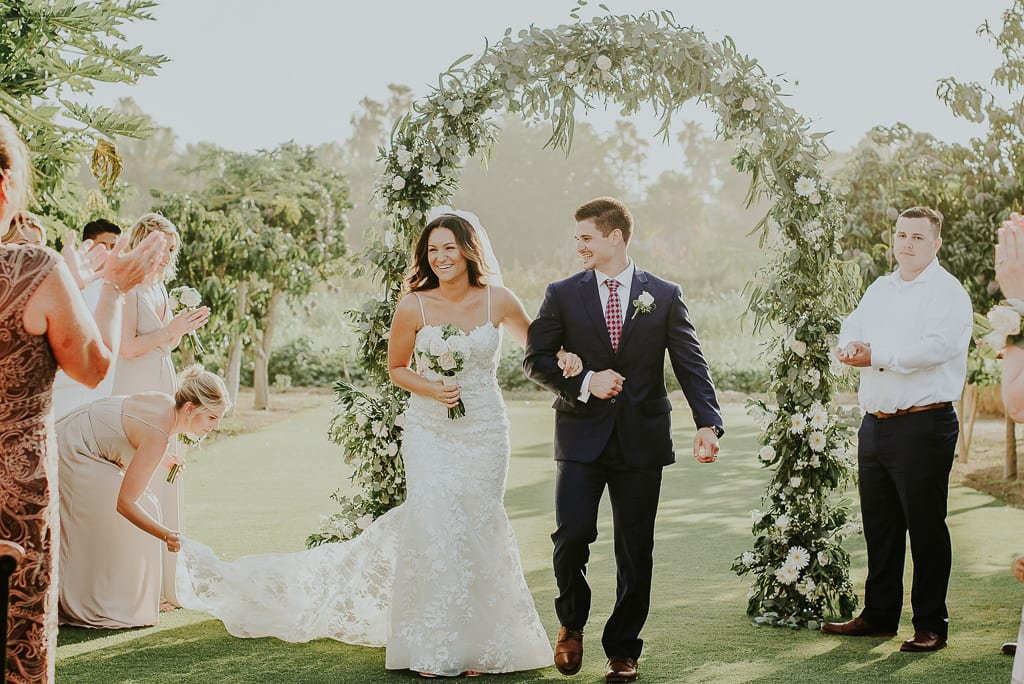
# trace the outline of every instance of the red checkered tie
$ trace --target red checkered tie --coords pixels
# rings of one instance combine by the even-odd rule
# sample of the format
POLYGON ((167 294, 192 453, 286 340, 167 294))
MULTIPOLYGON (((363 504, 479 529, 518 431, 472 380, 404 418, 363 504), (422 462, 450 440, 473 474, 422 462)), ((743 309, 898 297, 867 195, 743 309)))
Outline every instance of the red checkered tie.
POLYGON ((614 279, 607 279, 605 282, 609 290, 608 299, 606 309, 606 322, 613 351, 617 352, 621 337, 623 313, 619 296, 617 290, 621 283, 614 279))

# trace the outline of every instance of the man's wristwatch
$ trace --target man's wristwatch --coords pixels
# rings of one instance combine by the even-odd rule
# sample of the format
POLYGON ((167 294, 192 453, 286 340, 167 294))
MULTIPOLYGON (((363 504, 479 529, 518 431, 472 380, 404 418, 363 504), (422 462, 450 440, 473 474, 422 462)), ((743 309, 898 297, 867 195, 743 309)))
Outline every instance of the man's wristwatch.
POLYGON ((721 438, 724 434, 724 430, 721 426, 715 425, 708 426, 703 426, 709 429, 715 434, 716 438, 721 438))

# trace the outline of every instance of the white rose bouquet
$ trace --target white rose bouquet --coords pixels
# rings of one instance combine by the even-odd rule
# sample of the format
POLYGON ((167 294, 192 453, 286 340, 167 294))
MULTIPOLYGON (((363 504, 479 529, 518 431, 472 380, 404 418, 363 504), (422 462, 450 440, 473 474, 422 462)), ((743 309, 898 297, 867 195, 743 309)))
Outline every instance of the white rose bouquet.
MULTIPOLYGON (((422 365, 445 377, 452 377, 462 371, 470 352, 469 339, 463 332, 449 322, 440 327, 431 326, 425 334, 420 335, 416 345, 416 352, 422 365)), ((460 397, 457 405, 448 409, 449 418, 453 420, 466 415, 464 403, 460 397)))
MULTIPOLYGON (((197 309, 202 303, 202 296, 197 290, 189 286, 179 286, 169 290, 169 303, 172 313, 176 315, 184 311, 191 311, 197 309)), ((187 338, 191 343, 194 354, 198 356, 205 353, 205 349, 199 339, 198 334, 194 331, 187 333, 187 338)))
POLYGON ((1022 333, 1022 315, 1024 315, 1024 300, 1016 299, 1010 299, 993 307, 985 317, 975 313, 974 333, 986 356, 1000 356, 1009 345, 1024 346, 1024 333, 1022 333))

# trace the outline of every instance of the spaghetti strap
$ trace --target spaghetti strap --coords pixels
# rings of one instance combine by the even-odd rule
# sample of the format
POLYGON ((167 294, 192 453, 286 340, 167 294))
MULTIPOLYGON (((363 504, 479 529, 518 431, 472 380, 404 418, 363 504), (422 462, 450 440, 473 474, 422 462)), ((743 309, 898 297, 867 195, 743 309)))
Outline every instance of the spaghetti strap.
POLYGON ((486 323, 492 323, 491 304, 491 288, 488 284, 486 288, 487 294, 487 319, 486 323))
POLYGON ((418 302, 421 313, 421 321, 423 326, 426 326, 424 307, 423 308, 422 300, 417 292, 411 293, 415 296, 418 302))

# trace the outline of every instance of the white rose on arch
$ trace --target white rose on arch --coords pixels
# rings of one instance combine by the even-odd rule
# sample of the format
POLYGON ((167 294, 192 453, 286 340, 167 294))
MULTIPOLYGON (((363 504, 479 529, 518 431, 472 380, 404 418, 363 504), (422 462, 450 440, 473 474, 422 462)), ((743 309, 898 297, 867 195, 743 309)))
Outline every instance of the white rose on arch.
POLYGON ((612 65, 612 61, 607 55, 601 54, 596 58, 595 63, 596 67, 603 72, 606 72, 611 69, 612 65))
POLYGON ((785 341, 785 346, 798 356, 802 358, 805 356, 807 349, 806 343, 796 338, 796 330, 790 332, 785 341))
POLYGON ((565 73, 571 75, 577 73, 579 67, 576 59, 571 59, 564 64, 563 70, 565 73))
POLYGON ((465 106, 462 99, 456 99, 454 100, 449 100, 445 105, 446 109, 451 116, 457 116, 463 112, 465 106))

